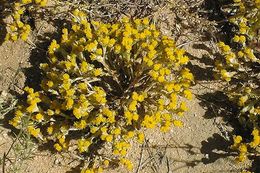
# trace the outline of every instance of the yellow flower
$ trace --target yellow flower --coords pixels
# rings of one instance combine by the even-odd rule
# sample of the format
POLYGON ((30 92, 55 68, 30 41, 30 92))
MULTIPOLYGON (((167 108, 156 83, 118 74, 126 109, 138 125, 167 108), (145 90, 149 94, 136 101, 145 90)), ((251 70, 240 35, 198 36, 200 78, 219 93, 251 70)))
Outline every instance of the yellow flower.
POLYGON ((153 70, 154 69, 156 71, 158 71, 162 66, 162 64, 154 64, 153 70))
POLYGON ((252 132, 252 135, 255 136, 259 136, 259 130, 258 129, 254 129, 252 132))
POLYGON ((53 110, 49 109, 47 111, 47 115, 51 116, 55 114, 55 112, 53 110))
POLYGON ((187 105, 186 107, 186 102, 181 102, 180 105, 180 109, 183 111, 187 111, 188 109, 187 105))
POLYGON ((116 40, 114 39, 110 39, 108 45, 108 47, 111 47, 109 48, 113 47, 116 42, 116 40))
POLYGON ((187 80, 193 81, 194 79, 193 75, 194 74, 190 73, 189 69, 185 68, 186 69, 182 70, 181 75, 182 73, 182 77, 185 79, 189 79, 187 80))
POLYGON ((226 53, 230 52, 231 50, 231 49, 228 45, 224 45, 223 47, 223 51, 226 53))
POLYGON ((28 107, 26 109, 27 112, 30 113, 36 112, 38 109, 37 104, 33 104, 28 107))
POLYGON ((173 91, 174 85, 175 84, 169 83, 171 84, 166 84, 165 87, 166 90, 171 93, 173 91))
POLYGON ((96 54, 101 56, 103 54, 103 50, 100 48, 99 47, 96 51, 96 54))
POLYGON ((59 43, 58 45, 56 40, 52 40, 51 44, 50 45, 48 50, 49 54, 53 54, 60 46, 59 43))
POLYGON ((66 91, 66 96, 70 97, 74 95, 75 91, 74 89, 70 89, 66 91))
POLYGON ((238 157, 237 156, 237 161, 241 162, 245 161, 247 157, 245 153, 240 153, 238 157))
POLYGON ((180 58, 179 62, 182 66, 182 64, 186 64, 190 61, 189 60, 188 56, 182 56, 184 57, 180 58))
POLYGON ((155 80, 159 77, 159 73, 153 70, 152 69, 149 73, 150 76, 155 80))
POLYGON ((142 22, 143 22, 144 25, 148 25, 149 23, 149 19, 148 18, 144 18, 142 22))
POLYGON ((239 37, 239 42, 241 43, 245 43, 246 41, 246 37, 242 35, 239 37))
POLYGON ((229 72, 228 72, 224 69, 220 71, 222 78, 228 82, 231 81, 231 77, 234 76, 229 72))
POLYGON ((39 113, 35 115, 35 119, 40 122, 43 120, 43 115, 40 113, 39 113))
POLYGON ((173 122, 174 126, 179 127, 183 127, 183 125, 182 121, 178 120, 174 120, 173 122))
POLYGON ((139 119, 139 115, 136 113, 134 113, 132 117, 133 120, 136 121, 139 119))
POLYGON ((253 140, 250 144, 250 147, 255 148, 260 145, 260 136, 254 136, 253 140))
POLYGON ((80 120, 79 122, 75 122, 74 124, 75 128, 80 129, 85 129, 87 126, 87 124, 85 120, 80 120))
POLYGON ((134 100, 129 104, 129 110, 132 111, 136 111, 137 109, 137 102, 138 101, 134 100))
POLYGON ((244 106, 246 102, 248 99, 248 95, 243 95, 245 96, 241 96, 239 99, 238 105, 240 106, 244 106))
POLYGON ((92 126, 94 127, 90 127, 90 132, 93 134, 97 132, 99 130, 98 127, 92 126))
POLYGON ((73 115, 78 119, 80 119, 82 117, 82 113, 80 108, 73 108, 73 115))
POLYGON ((133 131, 129 131, 127 134, 127 138, 129 139, 134 137, 135 133, 133 131))
POLYGON ((15 112, 15 116, 18 117, 22 117, 23 116, 23 112, 20 110, 16 110, 15 112))
POLYGON ((55 142, 54 147, 58 152, 62 151, 62 146, 60 144, 56 143, 55 142))
POLYGON ((15 117, 11 120, 9 120, 9 124, 15 127, 18 127, 19 122, 20 124, 20 118, 16 117, 15 117))
POLYGON ((239 58, 242 58, 244 55, 245 54, 241 51, 237 51, 239 52, 237 54, 239 58))
POLYGON ((17 41, 18 40, 18 36, 16 35, 12 35, 11 38, 13 41, 17 41))
POLYGON ((124 114, 124 116, 127 120, 127 124, 131 124, 133 122, 131 122, 133 118, 133 114, 129 111, 125 111, 124 114))
POLYGON ((69 98, 66 100, 66 104, 65 108, 68 110, 72 109, 74 102, 75 101, 71 98, 69 98))
POLYGON ((238 135, 239 136, 235 136, 233 137, 235 145, 236 144, 238 144, 242 142, 242 137, 238 135))
POLYGON ((119 54, 121 50, 121 46, 118 44, 116 44, 114 48, 116 54, 119 54))
POLYGON ((47 0, 42 0, 40 4, 41 7, 43 7, 47 5, 47 0))
POLYGON ((112 142, 113 138, 113 136, 111 135, 107 135, 105 140, 108 142, 112 142))
POLYGON ((145 93, 143 93, 139 95, 138 98, 138 102, 143 102, 144 100, 147 96, 147 94, 145 93))
POLYGON ((101 39, 101 45, 104 45, 102 46, 107 47, 109 43, 110 39, 108 36, 105 36, 105 37, 101 39))
POLYGON ((113 130, 112 134, 119 135, 121 134, 121 129, 119 128, 117 128, 113 130))
POLYGON ((87 151, 89 147, 92 143, 89 139, 79 139, 78 142, 78 149, 80 153, 87 151))
POLYGON ((247 151, 247 146, 245 144, 241 144, 239 147, 239 151, 242 153, 246 153, 247 151))
POLYGON ((184 95, 187 99, 192 100, 192 92, 189 90, 187 89, 183 91, 184 95))
POLYGON ((98 68, 93 71, 94 76, 97 76, 95 77, 100 76, 102 75, 102 69, 100 68, 98 68))
POLYGON ((109 162, 110 164, 109 160, 104 160, 103 163, 106 167, 109 166, 109 162))
POLYGON ((70 79, 70 76, 66 73, 62 75, 63 80, 67 81, 68 80, 70 79))
POLYGON ((40 129, 38 128, 36 128, 32 126, 28 126, 27 129, 29 133, 30 134, 35 137, 37 138, 38 137, 40 133, 40 129))
POLYGON ((133 92, 132 95, 132 99, 137 101, 139 96, 136 92, 133 92))
POLYGON ((141 132, 137 134, 137 139, 138 137, 137 141, 140 143, 143 143, 145 138, 145 137, 144 133, 141 133, 141 132))
POLYGON ((165 77, 164 76, 160 76, 159 75, 158 80, 160 83, 165 82, 165 77))
POLYGON ((235 42, 239 42, 240 41, 240 37, 237 35, 236 34, 233 38, 234 43, 235 42))
POLYGON ((49 135, 53 134, 54 129, 52 125, 47 128, 47 132, 49 135))

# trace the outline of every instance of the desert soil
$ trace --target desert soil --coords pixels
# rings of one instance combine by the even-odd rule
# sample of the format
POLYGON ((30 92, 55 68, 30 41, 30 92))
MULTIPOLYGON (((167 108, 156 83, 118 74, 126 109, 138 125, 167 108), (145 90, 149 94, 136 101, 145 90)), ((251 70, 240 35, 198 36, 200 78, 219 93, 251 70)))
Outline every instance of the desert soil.
MULTIPOLYGON (((218 115, 218 111, 211 111, 210 106, 202 100, 195 96, 202 96, 207 93, 211 93, 217 90, 218 86, 214 81, 206 81, 203 77, 210 75, 206 70, 210 65, 201 61, 206 56, 212 56, 205 48, 193 45, 196 43, 183 46, 191 57, 193 66, 191 71, 195 72, 195 77, 199 79, 198 84, 193 87, 194 99, 188 102, 190 110, 182 117, 185 124, 183 128, 172 128, 170 133, 162 134, 158 129, 147 131, 147 141, 144 145, 140 146, 134 143, 129 155, 130 159, 134 162, 135 168, 134 172, 145 173, 150 173, 154 172, 163 173, 214 173, 219 173, 240 172, 248 163, 239 164, 234 161, 234 156, 226 152, 230 144, 229 140, 232 127, 224 120, 222 116, 218 115)), ((14 91, 18 93, 22 93, 21 89, 24 87, 26 81, 30 83, 31 81, 25 77, 25 72, 32 64, 32 54, 35 49, 33 45, 25 43, 21 41, 14 42, 16 43, 8 42, 3 43, 0 47, 0 92, 5 91, 14 91)), ((77 166, 77 162, 65 156, 53 153, 47 149, 42 150, 35 147, 31 158, 17 167, 21 167, 21 172, 36 173, 77 173, 77 169, 70 168, 77 166)), ((14 138, 11 134, 11 128, 0 127, 0 157, 3 157, 4 153, 7 152, 14 138)), ((128 172, 124 169, 120 167, 112 170, 106 171, 111 173, 115 172, 128 172)), ((167 28, 163 32, 169 35, 167 28)))

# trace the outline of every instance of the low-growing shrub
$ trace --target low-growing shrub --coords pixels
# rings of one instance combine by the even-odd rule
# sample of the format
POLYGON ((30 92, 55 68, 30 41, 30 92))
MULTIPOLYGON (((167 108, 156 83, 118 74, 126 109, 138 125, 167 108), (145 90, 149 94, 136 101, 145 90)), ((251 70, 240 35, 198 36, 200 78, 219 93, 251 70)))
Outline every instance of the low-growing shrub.
POLYGON ((145 136, 143 130, 158 127, 163 132, 168 132, 172 125, 179 127, 184 126, 180 118, 188 109, 185 100, 179 97, 192 98, 192 94, 189 88, 193 81, 193 75, 185 66, 189 60, 184 50, 176 47, 173 39, 163 35, 147 18, 141 19, 134 19, 124 18, 120 21, 115 23, 104 23, 97 21, 88 21, 85 14, 75 9, 70 28, 62 28, 61 41, 53 40, 49 47, 48 54, 48 63, 41 64, 42 78, 39 91, 29 87, 25 87, 27 98, 26 103, 21 103, 15 113, 15 117, 10 122, 15 128, 21 128, 21 122, 29 119, 29 125, 27 129, 30 134, 42 142, 52 142, 55 149, 60 152, 65 151, 76 151, 87 160, 82 172, 99 172, 111 165, 120 163, 126 166, 130 171, 134 166, 127 156, 131 140, 136 140, 140 143, 144 142, 145 136), (96 149, 102 146, 107 147, 106 152, 102 154, 96 149))
POLYGON ((216 61, 216 77, 221 79, 226 82, 227 82, 224 91, 232 101, 236 103, 240 110, 238 117, 237 117, 244 130, 251 131, 251 137, 241 133, 234 137, 234 144, 230 147, 240 152, 237 158, 240 161, 244 161, 248 155, 253 156, 259 156, 260 136, 259 128, 260 122, 260 53, 259 49, 260 43, 260 0, 235 0, 233 6, 236 10, 235 14, 229 18, 229 21, 236 26, 235 33, 230 45, 220 41, 218 45, 222 56, 216 61))

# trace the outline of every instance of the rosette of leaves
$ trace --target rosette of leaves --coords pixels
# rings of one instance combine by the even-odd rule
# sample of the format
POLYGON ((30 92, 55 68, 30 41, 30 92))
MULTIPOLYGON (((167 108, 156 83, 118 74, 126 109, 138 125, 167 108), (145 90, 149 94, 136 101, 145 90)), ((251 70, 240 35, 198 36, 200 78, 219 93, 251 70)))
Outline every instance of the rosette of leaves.
POLYGON ((101 171, 111 165, 120 163, 126 166, 129 170, 133 169, 133 164, 127 158, 127 152, 130 147, 130 140, 136 140, 142 144, 145 138, 143 129, 159 127, 162 132, 167 132, 173 125, 179 127, 183 125, 180 118, 187 109, 185 99, 179 100, 180 96, 192 100, 192 94, 189 88, 193 81, 193 76, 185 66, 189 60, 184 51, 176 47, 173 39, 163 35, 147 18, 141 19, 134 19, 124 18, 120 21, 115 23, 104 23, 97 21, 88 21, 84 13, 77 10, 73 13, 71 27, 62 29, 61 41, 53 40, 48 51, 48 63, 41 64, 43 78, 40 85, 41 90, 36 91, 32 88, 26 87, 27 102, 19 107, 10 123, 20 129, 20 123, 29 117, 30 124, 27 129, 31 135, 44 142, 52 141, 57 151, 75 150, 89 161, 81 172, 101 171), (102 154, 96 149, 102 146, 108 147, 106 152, 102 154))

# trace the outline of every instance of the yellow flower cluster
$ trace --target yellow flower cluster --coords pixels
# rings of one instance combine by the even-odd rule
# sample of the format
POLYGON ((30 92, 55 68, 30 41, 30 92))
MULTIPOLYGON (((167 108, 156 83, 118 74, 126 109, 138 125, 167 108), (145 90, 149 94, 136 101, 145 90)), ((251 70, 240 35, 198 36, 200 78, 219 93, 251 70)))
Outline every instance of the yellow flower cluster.
POLYGON ((13 11, 11 15, 12 19, 12 22, 8 24, 7 25, 7 29, 8 33, 6 35, 5 39, 6 41, 9 40, 15 41, 19 39, 26 41, 29 35, 31 30, 31 26, 30 25, 23 22, 22 17, 24 15, 25 11, 31 8, 35 9, 37 5, 38 6, 42 7, 46 6, 47 2, 47 0, 21 0, 18 2, 14 3, 13 7, 13 11))
MULTIPOLYGON (((53 40, 48 48, 49 62, 41 65, 43 76, 40 86, 41 90, 36 92, 31 88, 26 88, 28 95, 27 103, 19 109, 10 124, 19 128, 20 118, 28 118, 31 125, 28 131, 35 137, 44 141, 53 141, 55 150, 62 151, 77 146, 78 153, 83 156, 87 154, 95 154, 93 150, 94 146, 106 143, 111 152, 111 162, 121 163, 129 170, 133 170, 133 164, 127 158, 127 153, 130 147, 130 140, 135 140, 142 144, 146 138, 141 129, 158 127, 164 132, 168 132, 171 126, 182 127, 183 123, 179 118, 188 109, 184 100, 179 102, 180 96, 192 100, 192 94, 189 88, 194 79, 192 74, 185 66, 189 60, 184 51, 177 48, 171 38, 162 35, 148 19, 134 19, 124 18, 116 23, 108 24, 97 21, 88 21, 85 14, 75 9, 70 28, 63 28, 60 42, 53 40)), ((110 165, 110 160, 100 157, 90 160, 91 164, 82 170, 82 173, 93 172, 99 172, 110 165)))
POLYGON ((247 1, 241 0, 234 0, 234 6, 239 7, 237 14, 229 18, 229 22, 233 23, 233 24, 238 26, 238 29, 232 40, 234 44, 238 44, 241 46, 234 46, 237 48, 233 49, 229 46, 231 45, 227 45, 223 42, 219 42, 218 45, 223 56, 223 60, 216 62, 217 71, 220 74, 219 77, 226 81, 231 81, 231 78, 241 79, 243 76, 244 78, 247 76, 239 74, 249 70, 247 68, 253 63, 260 63, 260 59, 255 54, 259 45, 260 40, 258 31, 260 27, 259 24, 259 17, 260 11, 259 4, 259 0, 251 0, 247 1))
POLYGON ((240 112, 237 118, 242 125, 244 127, 250 131, 252 131, 253 138, 252 142, 246 143, 242 143, 242 135, 234 137, 234 143, 233 148, 239 151, 238 161, 244 161, 249 150, 247 149, 250 148, 250 152, 256 152, 259 147, 259 143, 260 111, 259 72, 257 69, 260 65, 259 48, 260 39, 259 34, 260 24, 259 26, 260 0, 250 0, 246 1, 242 0, 234 0, 234 6, 238 8, 237 12, 229 18, 229 22, 230 22, 237 26, 234 36, 229 45, 219 41, 218 45, 222 56, 216 62, 216 77, 221 79, 227 82, 224 92, 227 94, 231 101, 235 102, 239 108, 240 112))
POLYGON ((242 140, 243 140, 241 136, 240 135, 236 136, 233 137, 233 141, 234 141, 233 145, 230 147, 233 149, 235 149, 239 151, 239 156, 237 158, 238 161, 240 162, 244 161, 247 157, 248 151, 249 148, 251 153, 252 151, 252 154, 256 153, 256 148, 260 146, 260 134, 258 129, 254 129, 252 132, 253 140, 249 143, 243 143, 242 140))

